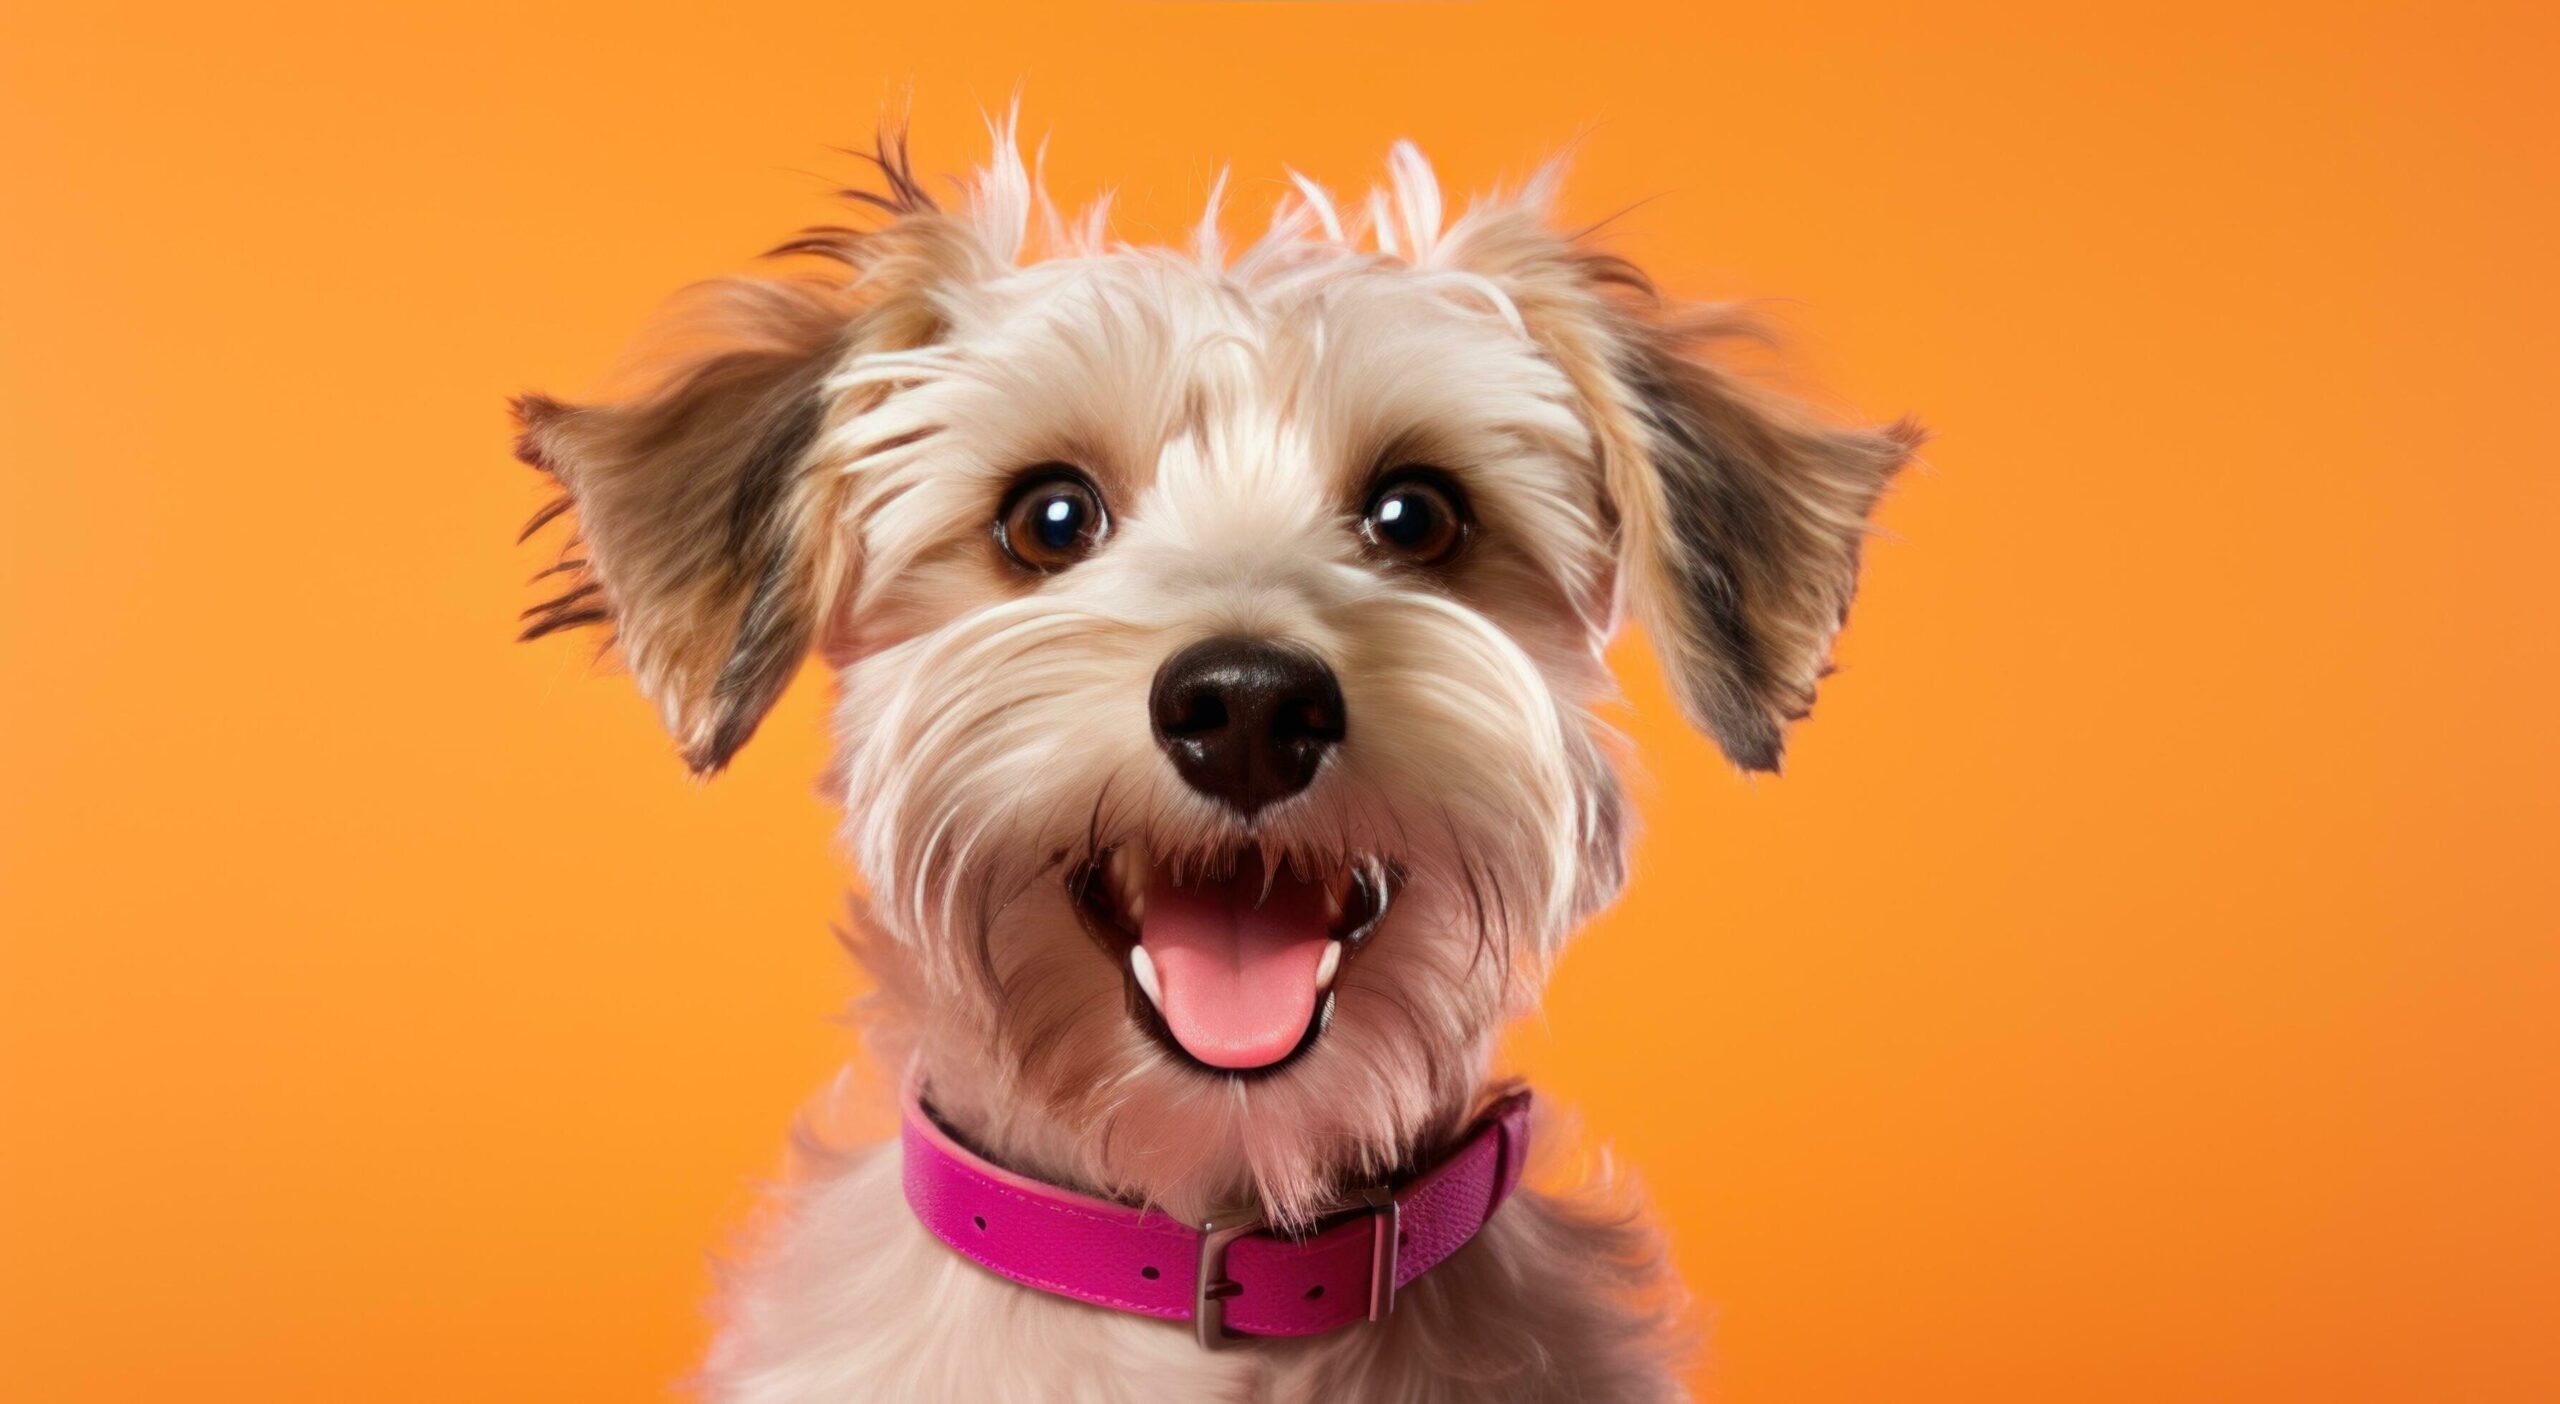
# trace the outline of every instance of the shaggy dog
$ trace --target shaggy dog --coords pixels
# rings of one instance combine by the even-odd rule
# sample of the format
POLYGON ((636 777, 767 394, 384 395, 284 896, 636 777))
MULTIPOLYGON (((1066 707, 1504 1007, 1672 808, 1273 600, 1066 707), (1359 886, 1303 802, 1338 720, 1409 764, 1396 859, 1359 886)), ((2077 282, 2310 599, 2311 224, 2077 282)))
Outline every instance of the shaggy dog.
POLYGON ((1417 151, 1396 147, 1385 186, 1351 212, 1301 177, 1250 247, 1222 243, 1217 195, 1187 249, 1112 242, 1102 207, 1065 219, 1021 160, 1009 121, 954 209, 937 204, 887 137, 865 227, 810 229, 775 252, 826 262, 823 277, 732 280, 699 290, 650 387, 607 404, 521 400, 521 454, 563 489, 532 525, 575 513, 565 592, 530 611, 529 635, 600 624, 698 774, 722 768, 813 651, 837 673, 839 760, 828 781, 869 889, 855 946, 878 984, 871 1033, 914 1090, 907 1145, 861 1154, 791 1196, 774 1242, 733 1283, 703 1387, 719 1400, 1624 1400, 1678 1397, 1678 1290, 1623 1195, 1509 1186, 1522 1148, 1515 1118, 1487 1131, 1496 1034, 1534 1003, 1569 934, 1621 888, 1629 822, 1603 706, 1615 695, 1602 655, 1625 609, 1641 620, 1686 715, 1745 770, 1775 770, 1787 724, 1806 713, 1852 595, 1867 515, 1920 434, 1828 424, 1710 358, 1743 324, 1729 309, 1671 304, 1632 266, 1549 224, 1549 175, 1444 222, 1440 187, 1417 151), (1376 1255, 1353 1317, 1287 1340, 1218 1330, 1216 1299, 1248 1290, 1196 1227, 1243 1206, 1267 1262, 1322 1230, 1376 1255), (1175 1245, 1111 1286, 1127 1263, 1007 1261, 984 1212, 943 1222, 916 1177, 941 1145, 977 1192, 1175 1245), (1466 1166, 1475 1208, 1437 1246, 1414 1247, 1420 1176, 1483 1144, 1466 1166))

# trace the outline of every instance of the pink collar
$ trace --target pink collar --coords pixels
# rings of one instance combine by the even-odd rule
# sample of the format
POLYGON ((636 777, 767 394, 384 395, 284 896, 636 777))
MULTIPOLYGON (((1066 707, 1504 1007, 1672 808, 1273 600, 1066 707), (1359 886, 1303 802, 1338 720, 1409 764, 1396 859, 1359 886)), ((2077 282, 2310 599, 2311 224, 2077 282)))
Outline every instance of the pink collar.
POLYGON ((1515 1187, 1527 1149, 1529 1093, 1517 1091, 1492 1105, 1458 1149, 1432 1169, 1395 1189, 1374 1189, 1315 1235, 1296 1239, 1267 1231, 1258 1213, 1219 1216, 1197 1226, 1045 1184, 1000 1168, 960 1145, 934 1119, 911 1080, 904 1102, 903 1179, 907 1200, 923 1226, 955 1251, 1004 1278, 1075 1300, 1171 1320, 1191 1320, 1202 1347, 1215 1349, 1240 1336, 1307 1336, 1387 1315, 1397 1291, 1471 1241, 1515 1187))

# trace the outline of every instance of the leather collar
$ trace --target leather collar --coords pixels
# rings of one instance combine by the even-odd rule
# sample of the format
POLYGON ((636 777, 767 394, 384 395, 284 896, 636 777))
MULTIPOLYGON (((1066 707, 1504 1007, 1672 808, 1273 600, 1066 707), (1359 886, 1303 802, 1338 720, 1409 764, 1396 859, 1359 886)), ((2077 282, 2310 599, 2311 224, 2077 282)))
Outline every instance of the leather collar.
POLYGON ((1240 1336, 1306 1337, 1389 1314, 1396 1292, 1471 1241, 1516 1187, 1527 1149, 1530 1096, 1519 1090, 1496 1102, 1437 1165, 1399 1185, 1375 1187, 1301 1238, 1276 1233, 1256 1212, 1220 1215, 1198 1225, 1040 1182, 995 1165, 960 1144, 930 1113, 917 1081, 910 1078, 904 1100, 902 1145, 904 1194, 922 1225, 957 1253, 1013 1282, 1074 1300, 1193 1325, 1202 1347, 1215 1349, 1240 1336))

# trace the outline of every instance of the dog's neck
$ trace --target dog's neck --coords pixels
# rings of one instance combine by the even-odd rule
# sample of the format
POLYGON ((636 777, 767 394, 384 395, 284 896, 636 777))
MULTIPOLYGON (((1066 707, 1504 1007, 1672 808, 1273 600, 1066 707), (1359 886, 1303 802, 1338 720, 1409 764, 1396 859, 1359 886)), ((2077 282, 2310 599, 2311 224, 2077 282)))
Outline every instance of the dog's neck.
POLYGON ((934 1050, 920 1057, 916 1069, 936 1116, 965 1143, 1005 1167, 1052 1185, 1105 1196, 1109 1187, 1098 1183, 1088 1168, 1089 1158, 1078 1134, 1020 1091, 1014 1079, 981 1050, 934 1050))
POLYGON ((1095 1144, 1116 1134, 1072 1124, 1028 1096, 985 1044, 957 1040, 918 1045, 911 1060, 938 1120, 968 1147, 1009 1170, 1079 1193, 1153 1206, 1186 1220, 1249 1205, 1290 1212, 1343 1201, 1365 1184, 1392 1179, 1433 1162, 1463 1135, 1479 1111, 1512 1087, 1484 1074, 1433 1108, 1416 1133, 1390 1147, 1374 1148, 1366 1166, 1339 1158, 1339 1148, 1319 1138, 1261 1137, 1257 1148, 1208 1136, 1186 1142, 1187 1156, 1114 1155, 1124 1147, 1095 1144), (1271 1191, 1274 1185, 1313 1186, 1297 1195, 1304 1204, 1274 1206, 1271 1191), (1297 1158, 1275 1165, 1271 1145, 1291 1145, 1297 1158))

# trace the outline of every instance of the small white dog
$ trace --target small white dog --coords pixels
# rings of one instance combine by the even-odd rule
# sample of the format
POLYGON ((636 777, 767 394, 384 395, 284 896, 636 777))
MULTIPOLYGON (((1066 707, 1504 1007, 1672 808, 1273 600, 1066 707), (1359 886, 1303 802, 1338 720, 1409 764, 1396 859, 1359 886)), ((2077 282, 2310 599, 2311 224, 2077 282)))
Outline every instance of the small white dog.
POLYGON ((1643 621, 1688 716, 1745 769, 1775 769, 1787 723, 1806 713, 1852 593, 1867 515, 1920 433, 1828 425, 1706 359, 1734 314, 1665 303, 1635 268, 1547 226, 1548 177, 1445 223, 1436 178, 1408 145, 1357 218, 1301 177, 1258 243, 1227 251, 1215 196, 1188 250, 1111 243, 1102 208, 1063 220, 1020 159, 1009 121, 958 210, 941 209, 884 137, 873 228, 809 230, 776 253, 833 260, 832 276, 713 284, 657 384, 608 405, 522 400, 520 452, 564 489, 533 527, 575 510, 570 590, 529 612, 528 636, 601 623, 697 773, 721 768, 813 650, 839 673, 839 793, 869 894, 857 947, 880 989, 869 1020, 884 1056, 910 1071, 905 1137, 796 1192, 775 1243, 736 1281, 703 1386, 719 1400, 1629 1400, 1679 1397, 1680 1294, 1624 1196, 1521 1188, 1526 1098, 1489 1080, 1497 1031, 1533 1004, 1568 935, 1621 887, 1628 817, 1600 705, 1614 694, 1602 656, 1625 602, 1643 621))

